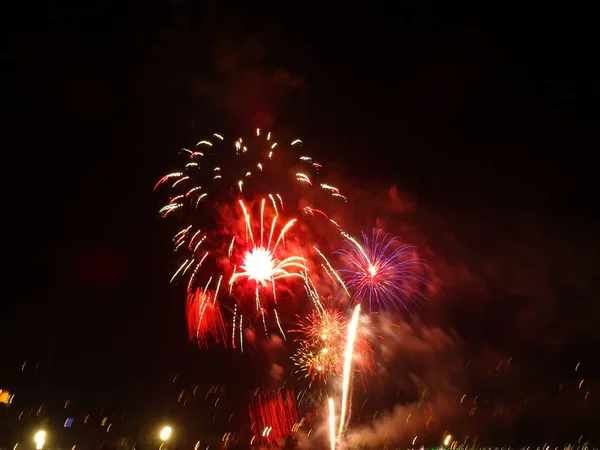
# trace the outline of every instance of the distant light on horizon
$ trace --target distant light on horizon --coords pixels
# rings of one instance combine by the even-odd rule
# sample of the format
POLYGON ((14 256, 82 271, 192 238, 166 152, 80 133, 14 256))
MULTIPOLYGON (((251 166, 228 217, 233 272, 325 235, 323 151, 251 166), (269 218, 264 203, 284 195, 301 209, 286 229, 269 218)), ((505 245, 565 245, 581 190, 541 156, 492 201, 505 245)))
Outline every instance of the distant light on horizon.
POLYGON ((160 439, 163 441, 167 441, 171 436, 172 432, 172 428, 170 426, 166 426, 162 428, 160 432, 160 439))
POLYGON ((452 437, 453 436, 449 434, 445 437, 444 442, 444 446, 446 446, 446 447, 450 444, 452 437))
POLYGON ((46 433, 44 430, 40 430, 35 434, 34 439, 34 441, 36 445, 36 450, 42 450, 45 443, 46 433))

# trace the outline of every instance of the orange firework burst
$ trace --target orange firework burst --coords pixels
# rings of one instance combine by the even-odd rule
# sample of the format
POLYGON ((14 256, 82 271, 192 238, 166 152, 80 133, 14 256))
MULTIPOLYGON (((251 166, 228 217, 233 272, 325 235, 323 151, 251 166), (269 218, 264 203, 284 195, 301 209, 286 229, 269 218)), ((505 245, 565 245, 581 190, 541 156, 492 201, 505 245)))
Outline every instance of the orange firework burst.
MULTIPOLYGON (((341 312, 335 309, 316 309, 298 323, 298 329, 293 331, 301 336, 296 340, 300 346, 296 353, 292 358, 300 373, 311 379, 311 383, 316 380, 327 384, 331 378, 341 375, 343 369, 344 355, 348 322, 341 312)), ((371 372, 370 346, 364 335, 358 334, 356 341, 354 357, 362 373, 371 372)))
POLYGON ((226 345, 226 337, 225 327, 219 306, 216 302, 216 297, 214 292, 201 289, 197 289, 195 293, 188 294, 186 305, 186 311, 188 327, 188 333, 190 341, 195 341, 202 347, 208 347, 209 340, 226 345))

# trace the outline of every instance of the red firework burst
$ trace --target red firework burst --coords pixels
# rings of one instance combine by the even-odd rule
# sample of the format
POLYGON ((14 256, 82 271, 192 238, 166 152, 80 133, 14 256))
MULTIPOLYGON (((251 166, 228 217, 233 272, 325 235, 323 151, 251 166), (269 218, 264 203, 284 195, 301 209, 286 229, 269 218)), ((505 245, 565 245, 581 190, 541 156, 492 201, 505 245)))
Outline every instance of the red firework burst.
POLYGON ((208 347, 209 340, 222 344, 226 347, 226 330, 219 306, 216 302, 216 298, 213 291, 206 291, 200 288, 193 293, 188 294, 186 305, 186 311, 188 327, 188 333, 190 341, 197 342, 200 347, 208 347))
POLYGON ((269 391, 256 394, 253 402, 249 407, 249 412, 250 420, 254 434, 254 439, 267 445, 279 445, 285 437, 291 435, 295 425, 298 421, 295 397, 294 392, 290 390, 278 390, 276 391, 269 391))
MULTIPOLYGON (((259 316, 266 335, 275 322, 280 333, 284 335, 276 307, 279 294, 298 292, 297 284, 304 284, 309 291, 311 260, 305 249, 313 246, 315 227, 306 223, 321 223, 311 219, 316 213, 328 219, 325 213, 312 207, 313 203, 333 206, 347 201, 337 188, 321 181, 322 166, 300 151, 302 142, 296 138, 284 151, 270 133, 263 133, 257 129, 255 137, 228 142, 220 133, 199 141, 194 149, 182 149, 184 164, 180 169, 162 177, 154 187, 170 190, 166 205, 160 210, 163 217, 171 217, 180 229, 173 237, 173 246, 181 261, 170 281, 186 280, 188 295, 199 288, 213 292, 220 305, 227 307, 220 312, 232 311, 232 346, 235 347, 243 322, 253 328, 259 316)), ((210 307, 206 307, 203 315, 210 314, 210 307)), ((202 334, 194 330, 193 335, 202 334)), ((201 320, 200 329, 205 327, 201 320)))

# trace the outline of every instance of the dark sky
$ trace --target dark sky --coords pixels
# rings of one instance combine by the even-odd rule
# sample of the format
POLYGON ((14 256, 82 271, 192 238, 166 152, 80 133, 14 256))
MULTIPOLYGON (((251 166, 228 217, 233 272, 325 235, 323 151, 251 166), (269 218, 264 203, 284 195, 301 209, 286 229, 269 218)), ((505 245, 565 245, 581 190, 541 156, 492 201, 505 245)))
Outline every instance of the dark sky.
MULTIPOLYGON (((332 2, 326 7, 316 2, 229 5, 191 1, 103 2, 96 0, 65 5, 23 5, 9 17, 7 70, 3 74, 9 148, 5 152, 5 282, 0 350, 6 374, 26 360, 43 361, 47 382, 58 389, 118 396, 125 391, 137 395, 129 386, 154 386, 168 374, 186 369, 198 376, 198 351, 186 343, 182 294, 167 284, 173 265, 167 233, 156 212, 160 201, 150 191, 157 178, 174 164, 177 149, 189 142, 198 130, 209 133, 218 128, 244 133, 259 125, 297 131, 321 159, 330 161, 358 187, 366 184, 384 192, 392 184, 417 201, 419 213, 410 226, 437 258, 439 277, 458 278, 462 264, 470 274, 469 283, 444 283, 444 304, 434 304, 431 314, 475 347, 491 346, 506 354, 535 351, 564 371, 575 360, 599 349, 600 340, 590 318, 598 316, 598 273, 595 229, 598 132, 597 119, 598 86, 594 63, 594 29, 589 12, 566 6, 528 7, 518 3, 441 5, 430 2, 332 2), (518 334, 535 326, 536 341, 518 334), (509 291, 521 282, 530 289, 509 291)), ((19 383, 10 376, 0 382, 19 383)))

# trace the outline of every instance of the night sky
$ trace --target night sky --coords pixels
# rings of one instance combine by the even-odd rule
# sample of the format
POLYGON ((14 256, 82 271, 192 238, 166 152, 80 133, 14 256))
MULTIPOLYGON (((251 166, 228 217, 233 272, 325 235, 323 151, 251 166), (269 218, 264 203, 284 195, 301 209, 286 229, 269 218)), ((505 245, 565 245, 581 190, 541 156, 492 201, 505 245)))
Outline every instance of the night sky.
MULTIPOLYGON (((199 136, 217 130, 246 135, 258 126, 300 135, 311 152, 345 179, 356 205, 357 224, 367 229, 381 222, 424 250, 434 270, 431 304, 416 314, 423 321, 455 334, 471 354, 512 356, 520 367, 513 391, 578 377, 571 373, 577 361, 586 366, 586 379, 598 386, 599 251, 596 220, 598 75, 594 63, 594 28, 590 12, 545 4, 538 8, 504 2, 496 9, 482 4, 436 5, 431 2, 349 2, 277 4, 178 1, 104 2, 96 0, 65 5, 24 5, 9 14, 7 68, 2 73, 9 147, 5 149, 5 265, 0 337, 0 384, 33 393, 19 371, 24 361, 40 365, 41 381, 33 383, 51 400, 69 396, 102 397, 129 404, 146 401, 148 390, 159 391, 170 375, 184 373, 204 381, 233 380, 244 363, 219 352, 204 354, 187 342, 182 289, 168 284, 175 262, 169 247, 170 231, 159 218, 160 199, 151 192, 155 181, 177 163, 177 150, 199 136)), ((560 423, 563 416, 548 414, 537 424, 560 423)), ((263 375, 257 363, 249 382, 259 382, 263 375)), ((594 424, 591 409, 576 418, 594 424)), ((513 423, 537 419, 520 412, 513 423)))

